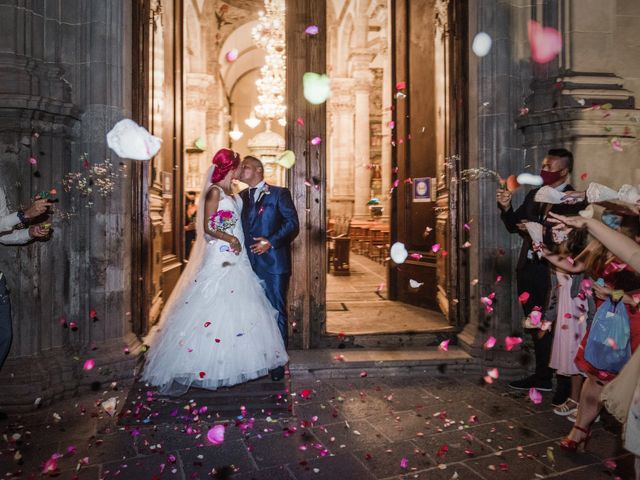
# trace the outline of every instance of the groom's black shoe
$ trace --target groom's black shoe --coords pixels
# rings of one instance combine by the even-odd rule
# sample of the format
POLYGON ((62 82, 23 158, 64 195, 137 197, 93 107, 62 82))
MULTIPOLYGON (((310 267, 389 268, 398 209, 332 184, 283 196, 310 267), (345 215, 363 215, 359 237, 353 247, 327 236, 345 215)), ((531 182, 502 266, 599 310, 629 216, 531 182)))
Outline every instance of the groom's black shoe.
POLYGON ((284 377, 285 371, 284 366, 282 366, 274 369, 270 371, 270 373, 272 381, 279 381, 283 379, 284 377))

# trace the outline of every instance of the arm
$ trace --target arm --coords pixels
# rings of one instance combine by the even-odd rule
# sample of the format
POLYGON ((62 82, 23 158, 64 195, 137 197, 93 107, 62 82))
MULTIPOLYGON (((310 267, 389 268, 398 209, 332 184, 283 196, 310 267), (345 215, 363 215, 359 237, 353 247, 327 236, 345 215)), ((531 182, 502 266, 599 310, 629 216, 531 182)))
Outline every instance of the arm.
POLYGON ((32 240, 30 233, 30 229, 23 229, 21 230, 16 230, 8 234, 4 235, 0 235, 0 244, 7 245, 24 245, 32 240))
POLYGON ((280 195, 278 200, 278 209, 284 220, 282 227, 270 238, 267 239, 274 248, 279 248, 285 245, 294 239, 298 235, 299 229, 299 222, 297 212, 293 203, 290 191, 283 187, 280 191, 280 195))
POLYGON ((212 230, 209 225, 209 218, 218 211, 218 209, 220 198, 220 191, 216 188, 212 188, 206 193, 204 219, 203 217, 204 227, 204 232, 215 238, 228 242, 236 254, 239 254, 241 250, 241 246, 239 240, 234 236, 228 233, 220 231, 212 230))
POLYGON ((544 253, 549 251, 543 248, 542 252, 545 259, 550 263, 556 267, 568 273, 575 273, 573 274, 583 273, 585 270, 585 265, 579 261, 575 261, 573 264, 567 260, 567 258, 561 256, 556 254, 544 253))
POLYGON ((14 228, 16 226, 21 223, 17 212, 11 214, 0 216, 0 234, 6 232, 11 232, 14 228))
POLYGON ((567 217, 551 213, 549 215, 559 221, 574 228, 579 228, 586 226, 591 234, 603 244, 609 251, 636 271, 640 271, 640 246, 632 239, 623 234, 613 230, 602 223, 592 218, 576 217, 567 217))
POLYGON ((501 219, 507 229, 510 233, 519 233, 520 229, 518 228, 517 224, 522 222, 522 220, 526 218, 526 206, 529 200, 529 196, 530 196, 532 192, 529 192, 525 198, 522 204, 514 211, 510 204, 508 208, 504 209, 501 206, 501 219))

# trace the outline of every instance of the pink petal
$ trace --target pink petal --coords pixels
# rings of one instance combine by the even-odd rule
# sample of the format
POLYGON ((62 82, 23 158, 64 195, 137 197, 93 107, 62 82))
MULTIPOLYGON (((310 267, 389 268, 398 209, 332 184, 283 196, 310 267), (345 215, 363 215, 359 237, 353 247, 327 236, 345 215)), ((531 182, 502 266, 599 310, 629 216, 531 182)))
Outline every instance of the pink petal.
POLYGON ((531 19, 528 24, 528 34, 532 60, 537 63, 546 63, 554 59, 558 54, 562 48, 562 36, 560 32, 553 28, 549 27, 544 27, 539 23, 531 19))
POLYGON ((239 53, 237 49, 234 48, 230 50, 225 54, 225 60, 226 58, 227 62, 234 62, 238 57, 239 53))
POLYGON ((448 348, 450 340, 449 339, 442 341, 439 345, 439 349, 443 350, 444 351, 448 351, 448 348))
POLYGON ((224 442, 225 429, 224 425, 216 425, 209 430, 207 434, 207 438, 213 445, 218 445, 224 442))
POLYGON ((486 349, 490 349, 494 347, 497 341, 495 337, 491 336, 490 336, 484 344, 483 348, 484 347, 486 349))
POLYGON ((402 90, 406 88, 406 82, 402 81, 396 83, 396 90, 402 90))
POLYGON ((540 404, 542 401, 542 396, 540 392, 536 389, 532 387, 532 388, 529 389, 529 397, 534 404, 540 404))
POLYGON ((91 359, 89 359, 85 361, 83 366, 83 370, 88 371, 94 368, 95 364, 95 360, 91 359))
POLYGON ((529 292, 522 292, 524 293, 520 294, 518 298, 520 303, 523 304, 527 302, 530 296, 529 292))
POLYGON ((507 351, 511 351, 514 347, 522 343, 523 342, 522 338, 518 337, 514 337, 508 336, 505 339, 505 348, 507 351))
POLYGON ((322 141, 320 137, 316 136, 311 140, 311 144, 314 145, 319 145, 321 142, 322 141))
POLYGON ((408 467, 408 459, 404 457, 403 457, 400 462, 400 467, 403 469, 407 469, 408 467))
POLYGON ((434 253, 437 253, 440 249, 441 247, 439 243, 435 243, 437 244, 433 244, 431 248, 434 253))
POLYGON ((315 25, 311 25, 307 27, 304 32, 308 35, 313 36, 317 35, 319 32, 319 28, 315 25))

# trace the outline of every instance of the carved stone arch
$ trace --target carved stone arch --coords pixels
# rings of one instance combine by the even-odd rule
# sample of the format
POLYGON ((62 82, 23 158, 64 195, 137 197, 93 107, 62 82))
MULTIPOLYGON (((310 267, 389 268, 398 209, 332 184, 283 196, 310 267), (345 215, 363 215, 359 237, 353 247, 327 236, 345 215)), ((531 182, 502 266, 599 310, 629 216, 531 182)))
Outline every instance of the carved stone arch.
POLYGON ((348 58, 347 54, 350 50, 350 45, 351 35, 354 29, 354 23, 352 15, 350 13, 346 15, 339 28, 338 38, 337 65, 337 75, 343 77, 347 76, 348 72, 348 58))

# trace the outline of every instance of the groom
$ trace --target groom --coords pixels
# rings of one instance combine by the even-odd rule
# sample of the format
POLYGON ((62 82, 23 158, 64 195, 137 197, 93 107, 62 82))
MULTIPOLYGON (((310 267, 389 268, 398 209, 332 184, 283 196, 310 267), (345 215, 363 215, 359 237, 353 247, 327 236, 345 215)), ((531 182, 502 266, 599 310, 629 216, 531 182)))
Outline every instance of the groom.
MULTIPOLYGON (((287 345, 288 325, 286 303, 291 267, 290 245, 299 232, 299 222, 297 212, 293 203, 290 191, 286 188, 268 185, 264 180, 264 167, 260 160, 252 156, 245 156, 239 180, 249 185, 248 189, 243 190, 240 194, 243 201, 242 224, 245 236, 245 247, 253 269, 259 278, 264 281, 266 295, 273 306, 278 312, 278 325, 286 348, 287 345)), ((271 380, 278 381, 284 377, 284 367, 279 367, 271 371, 271 380)))

